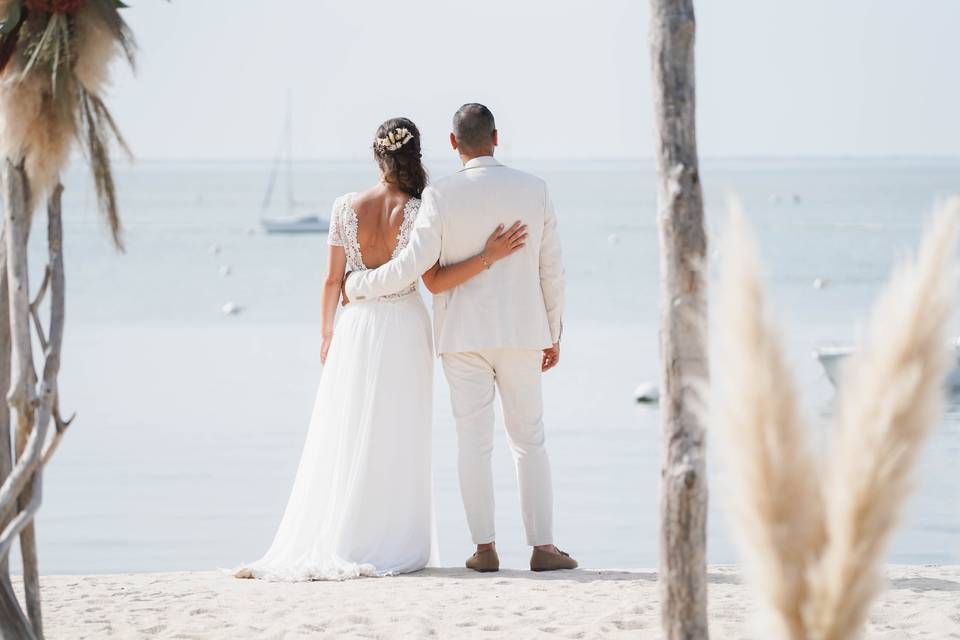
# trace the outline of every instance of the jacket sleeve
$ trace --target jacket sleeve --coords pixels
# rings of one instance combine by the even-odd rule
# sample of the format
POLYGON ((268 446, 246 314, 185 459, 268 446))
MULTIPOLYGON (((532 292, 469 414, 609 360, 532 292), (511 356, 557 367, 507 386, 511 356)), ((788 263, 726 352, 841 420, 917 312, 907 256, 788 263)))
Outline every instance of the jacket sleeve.
POLYGON ((557 220, 553 202, 545 185, 544 189, 545 209, 544 227, 541 243, 539 268, 541 287, 547 313, 552 341, 555 343, 559 341, 562 333, 562 316, 564 308, 565 288, 565 276, 562 261, 560 238, 557 227, 557 220))
POLYGON ((355 272, 348 277, 345 286, 347 297, 354 301, 376 298, 398 292, 413 283, 436 263, 440 257, 442 234, 442 222, 433 191, 428 188, 424 193, 414 227, 409 242, 394 259, 375 269, 355 272))

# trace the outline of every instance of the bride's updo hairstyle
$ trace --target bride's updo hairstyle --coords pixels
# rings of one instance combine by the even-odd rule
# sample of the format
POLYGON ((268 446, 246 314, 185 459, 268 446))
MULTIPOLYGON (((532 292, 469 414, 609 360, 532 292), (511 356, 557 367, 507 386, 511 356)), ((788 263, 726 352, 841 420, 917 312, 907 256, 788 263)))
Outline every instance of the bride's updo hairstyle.
POLYGON ((420 198, 427 183, 427 175, 421 161, 421 136, 419 130, 411 120, 402 117, 390 119, 381 124, 376 133, 373 145, 374 156, 383 175, 384 181, 395 186, 412 197, 420 198))

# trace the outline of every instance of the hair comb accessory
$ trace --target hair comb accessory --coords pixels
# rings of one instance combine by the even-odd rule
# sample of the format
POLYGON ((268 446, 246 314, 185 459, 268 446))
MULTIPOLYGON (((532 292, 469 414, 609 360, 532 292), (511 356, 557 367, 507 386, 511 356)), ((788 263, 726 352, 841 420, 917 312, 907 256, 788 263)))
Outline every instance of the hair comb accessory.
POLYGON ((395 151, 414 138, 413 134, 406 128, 398 128, 389 132, 386 137, 376 139, 376 145, 380 150, 395 151))

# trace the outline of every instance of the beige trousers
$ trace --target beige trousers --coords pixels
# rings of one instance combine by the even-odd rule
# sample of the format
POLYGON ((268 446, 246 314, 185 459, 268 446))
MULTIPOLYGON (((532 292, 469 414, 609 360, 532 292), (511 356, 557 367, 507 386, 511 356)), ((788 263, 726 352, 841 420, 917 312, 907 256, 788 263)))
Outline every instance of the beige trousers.
POLYGON ((519 486, 523 522, 528 544, 533 546, 553 544, 553 503, 550 465, 545 446, 541 381, 541 351, 524 349, 496 349, 479 352, 442 354, 442 361, 449 387, 458 436, 458 463, 461 492, 474 544, 490 543, 495 539, 494 509, 495 499, 491 464, 494 432, 494 393, 499 390, 509 444, 513 453, 519 486))

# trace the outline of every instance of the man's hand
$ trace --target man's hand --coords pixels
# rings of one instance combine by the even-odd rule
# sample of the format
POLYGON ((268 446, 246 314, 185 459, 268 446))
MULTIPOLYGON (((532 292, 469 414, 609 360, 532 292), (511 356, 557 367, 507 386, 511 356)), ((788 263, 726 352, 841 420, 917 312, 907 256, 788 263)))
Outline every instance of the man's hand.
POLYGON ((560 355, 560 344, 558 340, 553 346, 543 350, 542 364, 541 369, 543 373, 554 367, 559 363, 560 355))
POLYGON ((347 271, 344 275, 341 285, 341 291, 342 305, 345 306, 350 303, 347 295, 345 286, 348 279, 352 273, 352 271, 347 271))

